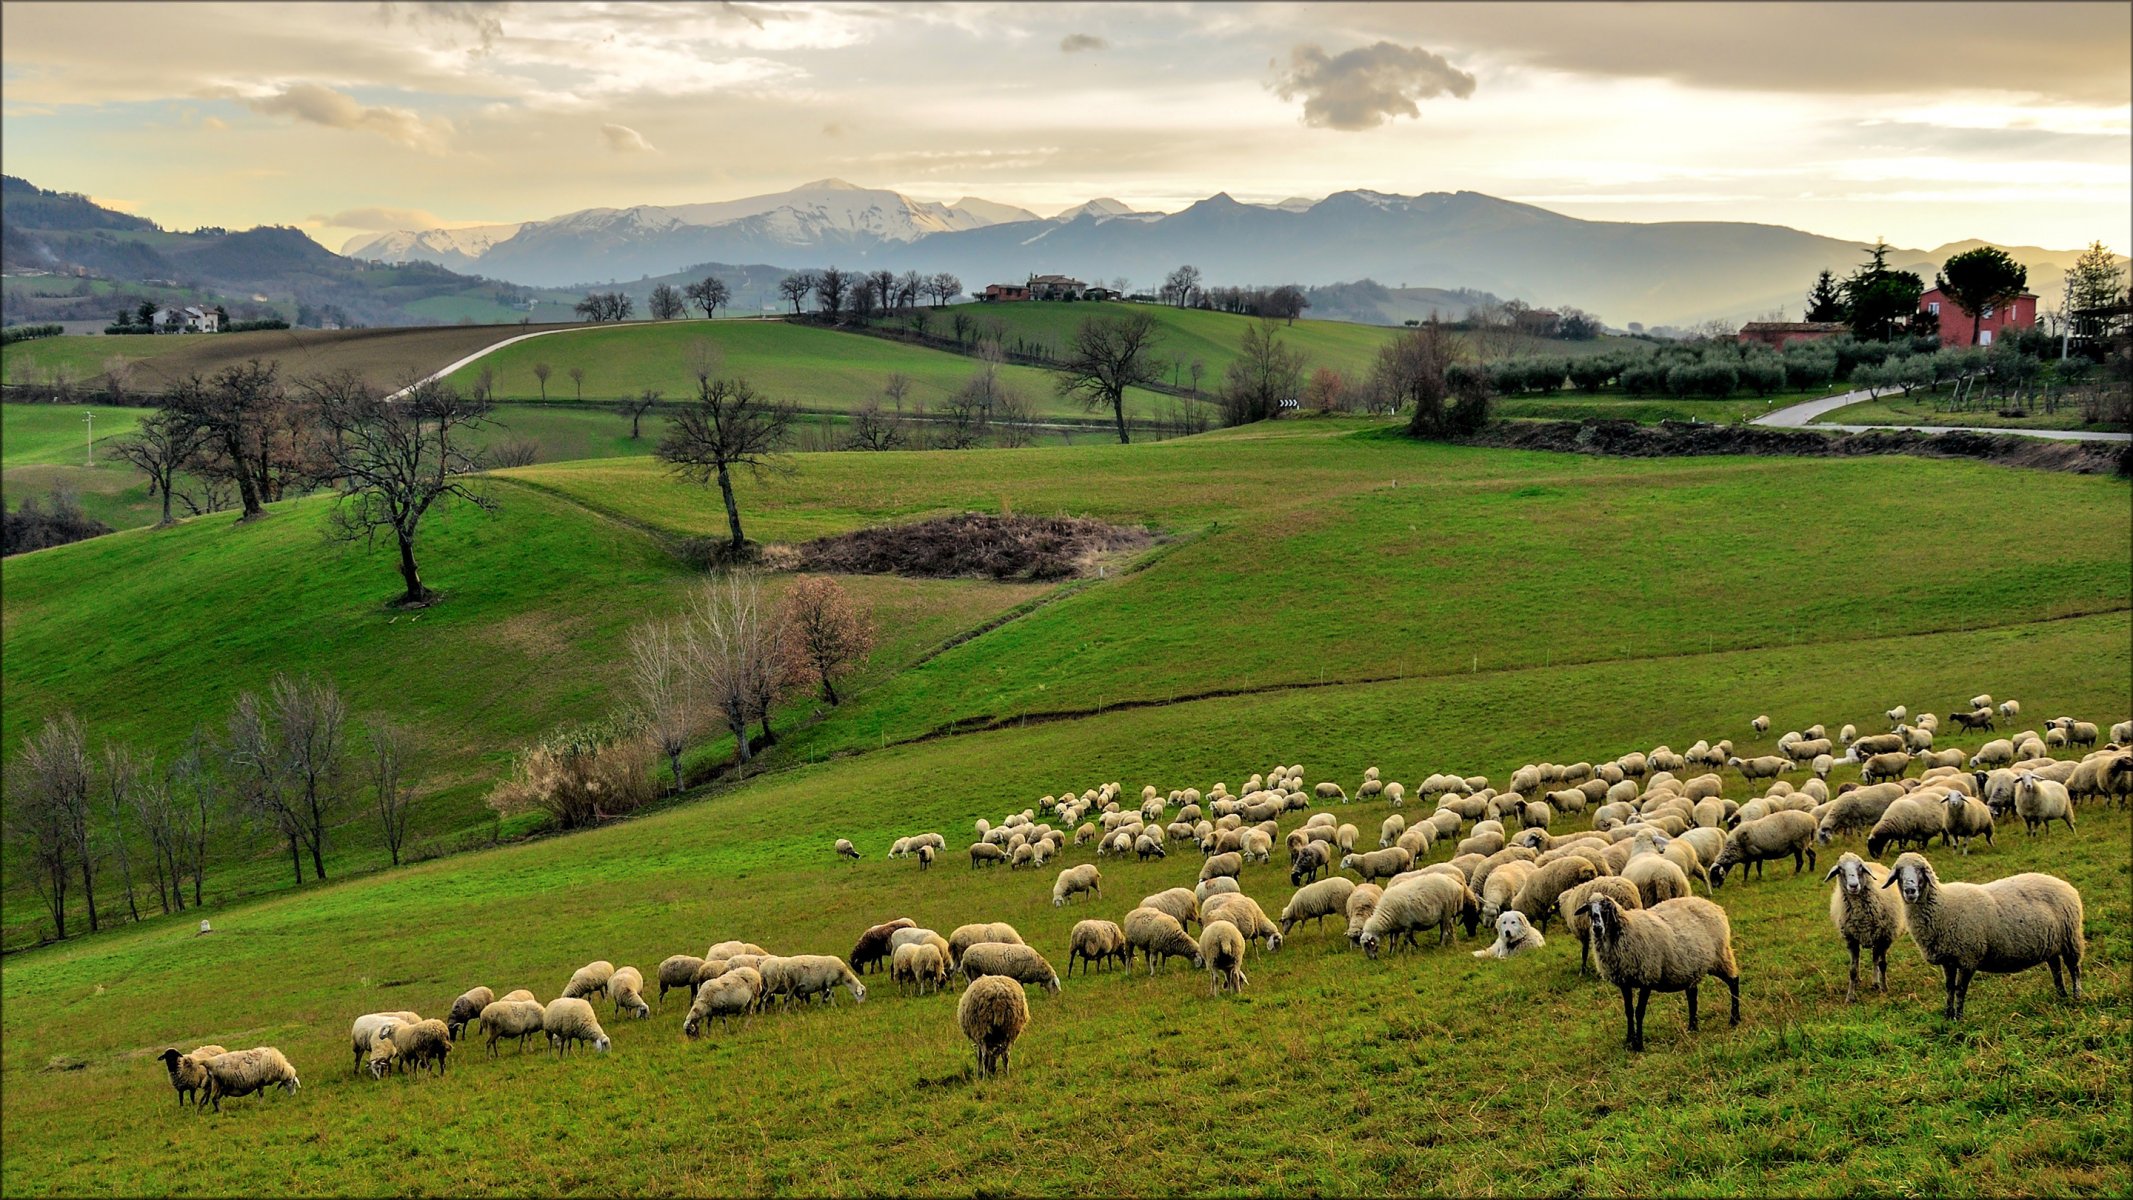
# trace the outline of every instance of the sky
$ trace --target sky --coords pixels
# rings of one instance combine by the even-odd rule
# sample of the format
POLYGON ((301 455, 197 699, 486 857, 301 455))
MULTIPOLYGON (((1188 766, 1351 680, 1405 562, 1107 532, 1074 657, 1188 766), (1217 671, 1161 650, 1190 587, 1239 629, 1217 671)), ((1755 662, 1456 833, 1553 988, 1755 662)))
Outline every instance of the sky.
POLYGON ((2133 4, 881 4, 632 3, 50 4, 11 0, 0 6, 0 168, 45 187, 79 192, 174 228, 295 224, 335 250, 358 233, 539 219, 589 207, 703 202, 773 192, 829 176, 941 202, 972 195, 1048 214, 1101 195, 1144 209, 1173 210, 1217 192, 1257 202, 1361 188, 1395 193, 1473 190, 1598 220, 1750 220, 1923 250, 1968 237, 2064 250, 2098 239, 2124 252, 2133 223, 2133 4))

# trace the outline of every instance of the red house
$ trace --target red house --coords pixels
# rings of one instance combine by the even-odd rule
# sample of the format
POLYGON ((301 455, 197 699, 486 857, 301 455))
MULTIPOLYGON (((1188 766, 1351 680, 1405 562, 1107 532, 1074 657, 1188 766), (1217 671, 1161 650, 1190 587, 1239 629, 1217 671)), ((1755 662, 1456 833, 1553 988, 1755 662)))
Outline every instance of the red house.
POLYGON ((2006 304, 1986 307, 1974 321, 1939 288, 1931 288, 1920 297, 1920 310, 1938 314, 1940 340, 1943 347, 1991 344, 1997 334, 2004 330, 2033 328, 2036 323, 2038 295, 2024 292, 2006 304))
POLYGON ((1031 291, 1028 285, 1000 284, 988 284, 977 297, 981 302, 1026 301, 1031 300, 1031 291))

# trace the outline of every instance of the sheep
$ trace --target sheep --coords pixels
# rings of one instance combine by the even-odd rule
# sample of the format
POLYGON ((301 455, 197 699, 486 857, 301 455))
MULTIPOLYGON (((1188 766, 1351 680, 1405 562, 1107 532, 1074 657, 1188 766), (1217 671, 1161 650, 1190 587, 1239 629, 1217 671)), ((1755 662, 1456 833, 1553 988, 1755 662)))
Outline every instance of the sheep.
POLYGON ((1930 769, 1945 767, 1961 768, 1966 759, 1966 753, 1957 747, 1939 751, 1923 751, 1916 756, 1916 760, 1923 768, 1930 769))
POLYGON ((972 982, 959 1001, 957 1014, 958 1026, 973 1045, 977 1060, 977 1075, 982 1078, 1007 1074, 1012 1046, 1029 1024, 1029 1007, 1022 985, 1014 980, 997 976, 982 976, 972 982))
POLYGON ((1537 924, 1542 932, 1563 893, 1598 876, 1598 868, 1588 859, 1573 854, 1535 867, 1514 894, 1509 907, 1537 924))
POLYGON ((1900 850, 1906 844, 1915 843, 1922 849, 1944 831, 1944 819, 1939 805, 1906 797, 1893 802, 1876 823, 1867 840, 1868 855, 1877 858, 1891 845, 1900 850))
POLYGON ((1633 883, 1618 876, 1601 876, 1571 888, 1558 899, 1558 909, 1580 944, 1579 975, 1586 975, 1590 969, 1590 922, 1589 901, 1594 895, 1605 894, 1623 908, 1642 908, 1641 893, 1633 883))
POLYGON ((191 1100, 195 1102, 207 1086, 206 1060, 228 1051, 220 1045, 202 1045, 189 1052, 182 1052, 174 1048, 168 1048, 158 1056, 165 1066, 181 1107, 191 1100))
POLYGON ((972 870, 982 867, 996 866, 1008 860, 1008 854, 1000 846, 981 841, 970 845, 968 852, 972 870))
POLYGON ((1169 914, 1183 926, 1201 921, 1201 899, 1191 890, 1181 887, 1176 887, 1144 897, 1138 907, 1147 907, 1169 914))
POLYGON ((1348 800, 1345 791, 1336 783, 1327 780, 1316 785, 1313 790, 1313 795, 1318 802, 1329 803, 1339 803, 1348 800))
POLYGON ((411 1011, 365 1013, 355 1019, 351 1027, 351 1039, 353 1055, 352 1072, 361 1072, 368 1055, 374 1050, 378 1037, 397 1024, 417 1022, 423 1018, 411 1011))
POLYGON ((204 1098, 198 1103, 211 1105, 219 1114, 221 1098, 246 1096, 276 1086, 293 1094, 301 1088, 298 1073, 282 1052, 273 1047, 256 1047, 248 1050, 221 1053, 204 1059, 201 1063, 206 1076, 204 1098))
POLYGON ((1233 923, 1225 920, 1214 920, 1204 927, 1198 945, 1200 956, 1210 973, 1211 995, 1218 996, 1225 990, 1239 994, 1248 981, 1242 969, 1248 941, 1233 923))
POLYGON ((497 1056, 497 1042, 505 1037, 516 1038, 521 1054, 529 1038, 544 1031, 545 1006, 529 996, 523 999, 506 998, 486 1006, 480 1015, 481 1025, 487 1036, 486 1044, 489 1057, 497 1056))
POLYGON ((1170 957, 1187 958, 1195 969, 1205 966, 1197 944, 1184 930, 1181 924, 1168 914, 1152 908, 1139 907, 1127 914, 1124 930, 1129 947, 1129 960, 1131 950, 1140 950, 1149 965, 1149 974, 1153 976, 1160 965, 1170 957))
POLYGON ((1038 951, 1026 945, 1003 943, 979 943, 968 948, 962 956, 960 968, 966 979, 974 980, 987 976, 1004 976, 1025 984, 1038 985, 1055 994, 1061 990, 1060 979, 1056 972, 1038 951))
POLYGON ((1384 889, 1375 884, 1363 884, 1354 886, 1344 907, 1347 920, 1346 935, 1351 945, 1359 945, 1362 932, 1382 896, 1384 889))
POLYGON ((1862 946, 1870 951, 1879 990, 1887 993, 1887 952, 1891 944, 1907 930, 1904 909, 1882 889, 1889 875, 1889 869, 1846 851, 1824 879, 1837 881, 1831 892, 1829 910, 1831 922, 1846 943, 1850 958, 1849 981, 1845 1000, 1854 1002, 1859 980, 1859 963, 1862 946))
POLYGON ((1730 941, 1730 925, 1724 910, 1710 900, 1686 895, 1643 910, 1623 908, 1607 895, 1597 894, 1588 901, 1594 957, 1600 978, 1621 989, 1629 1050, 1639 1053, 1644 1047, 1644 1010, 1652 992, 1686 991, 1689 1032, 1697 1031, 1698 986, 1705 976, 1715 976, 1727 985, 1731 998, 1731 1026, 1739 1025, 1740 974, 1730 941))
POLYGON ((2122 747, 2133 742, 2133 719, 2112 724, 2110 728, 2110 741, 2122 747))
POLYGON ((1203 864, 1198 878, 1202 881, 1219 876, 1229 876, 1234 877, 1240 874, 1243 863, 1242 854, 1233 851, 1211 855, 1203 864))
POLYGON ((718 958, 730 958, 745 954, 764 956, 769 954, 764 948, 753 943, 739 940, 728 940, 712 944, 707 950, 704 956, 707 961, 718 958))
POLYGON ((1771 722, 1767 714, 1756 716, 1751 722, 1751 727, 1757 735, 1761 735, 1768 732, 1771 722))
POLYGON ((1810 813, 1788 810, 1769 814, 1751 821, 1744 821, 1729 834, 1721 851, 1711 865, 1712 887, 1722 886, 1727 871, 1737 863, 1745 871, 1750 864, 1755 867, 1758 879, 1762 879, 1763 863, 1789 855, 1795 859, 1796 874, 1815 865, 1816 853, 1813 843, 1819 824, 1810 813))
POLYGON ((1270 835, 1263 829, 1244 830, 1241 839, 1240 851, 1246 862, 1259 862, 1264 863, 1270 861, 1272 843, 1270 835))
POLYGON ((906 917, 898 917, 887 922, 871 926, 860 935, 847 960, 854 971, 863 974, 878 970, 886 963, 891 951, 890 939, 897 931, 916 927, 916 921, 906 917))
POLYGON ((1345 855, 1340 861, 1339 869, 1343 871, 1355 871, 1365 883, 1393 876, 1413 867, 1413 855, 1402 848, 1396 846, 1386 849, 1345 855))
POLYGON ((599 960, 578 969, 571 977, 560 995, 566 998, 583 998, 595 994, 605 997, 608 991, 608 983, 614 972, 613 964, 604 960, 599 960))
POLYGON ((1386 802, 1392 807, 1397 809, 1404 805, 1407 792, 1404 784, 1398 781, 1390 781, 1385 784, 1382 795, 1386 802))
POLYGON ((581 1042, 590 1043, 599 1054, 607 1054, 611 1048, 611 1042, 600 1025, 591 1004, 583 998, 566 995, 551 1001, 544 1011, 543 1030, 552 1049, 560 1058, 581 1042))
POLYGON ((1097 919, 1088 919, 1077 922, 1070 935, 1069 976, 1077 960, 1082 963, 1084 976, 1089 972, 1091 964, 1106 963, 1115 957, 1129 972, 1131 965, 1131 951, 1122 929, 1114 922, 1097 919))
POLYGON ((1491 946, 1472 952, 1472 957, 1498 959, 1507 958, 1522 952, 1541 948, 1545 943, 1541 933, 1529 924, 1523 914, 1514 909, 1502 912, 1495 921, 1499 937, 1491 946))
POLYGON ((1357 886, 1344 877, 1335 876, 1299 887, 1282 911, 1279 927, 1284 936, 1294 927, 1307 920, 1315 921, 1321 928, 1327 916, 1345 916, 1348 902, 1357 886))
POLYGON ((891 956, 890 977, 908 995, 910 986, 915 985, 922 996, 946 983, 948 976, 945 956, 935 945, 924 942, 911 942, 895 947, 891 956))
POLYGON ((1359 830, 1353 824, 1343 823, 1338 827, 1334 841, 1344 855, 1353 852, 1360 836, 1359 830))
POLYGON ((609 990, 613 1000, 613 1011, 618 1014, 627 1009, 638 1019, 647 1019, 650 1015, 650 1006, 642 999, 643 981, 642 973, 630 965, 618 969, 609 981, 609 990))
POLYGON ((1790 743, 1781 752, 1796 763, 1810 763, 1816 758, 1830 754, 1834 747, 1828 738, 1803 739, 1790 743))
POLYGON ((685 1036, 693 1039, 701 1035, 711 1020, 744 1016, 760 1004, 763 986, 761 974, 753 968, 739 966, 716 979, 706 981, 697 990, 682 1027, 685 1036))
POLYGON ((1889 721, 1892 727, 1903 723, 1909 714, 1907 707, 1903 705, 1899 705, 1886 711, 1885 715, 1889 721))
POLYGON ((2014 810, 2024 823, 2026 832, 2032 836, 2046 830, 2052 820, 2063 820, 2071 832, 2075 827, 2070 796, 2065 785, 2041 776, 2032 770, 2019 773, 2014 789, 2014 810))
POLYGON ((1439 933, 1439 946, 1451 944, 1453 923, 1462 923, 1471 937, 1480 922, 1481 898, 1458 879, 1448 874, 1422 875, 1388 889, 1378 896, 1355 939, 1368 957, 1375 958, 1379 948, 1393 938, 1413 947, 1415 931, 1436 928, 1439 933))
POLYGON ((849 839, 837 838, 834 845, 834 852, 838 857, 853 860, 857 860, 862 856, 849 839))
POLYGON ((1643 907, 1652 907, 1661 902, 1692 894, 1688 877, 1678 864, 1656 852, 1639 855, 1633 854, 1620 873, 1621 877, 1637 887, 1643 907))
POLYGON ((1473 853, 1487 855, 1495 853, 1503 849, 1507 843, 1502 833, 1497 830, 1483 833, 1478 833, 1461 840, 1455 847, 1455 856, 1473 853))
POLYGON ((966 924, 958 927, 949 934, 948 941, 950 952, 949 961, 952 972, 960 969, 961 956, 970 946, 984 942, 1002 942, 1020 944, 1024 941, 1013 926, 1005 922, 966 924))
POLYGON ((1209 897, 1214 895, 1237 892, 1241 890, 1236 878, 1227 876, 1220 876, 1200 881, 1192 890, 1196 901, 1204 901, 1209 897))
POLYGON ((1827 844, 1837 836, 1858 829, 1870 829, 1894 801, 1904 796, 1904 785, 1896 782, 1857 788, 1837 796, 1818 823, 1817 842, 1827 844))
MULTIPOLYGON (((921 871, 929 870, 936 856, 936 851, 932 845, 922 845, 916 848, 915 854, 921 871)), ((1033 853, 1031 857, 1041 864, 1042 859, 1033 853)), ((1023 847, 1022 850, 1028 850, 1030 847, 1023 847)), ((1019 863, 1019 852, 1017 862, 1019 863)))
POLYGON ((1056 878, 1052 893, 1052 903, 1054 907, 1063 907, 1072 896, 1083 893, 1100 896, 1101 875, 1097 867, 1089 862, 1061 870, 1056 878))
POLYGON ((1406 830, 1406 821, 1402 814, 1395 813, 1387 816, 1381 824, 1380 849, 1395 845, 1406 830))
POLYGON ((446 1020, 450 1039, 457 1042, 466 1025, 478 1019, 481 1010, 495 999, 492 990, 484 986, 477 986, 464 993, 453 1002, 446 1020))
POLYGON ((1307 842, 1295 850, 1292 856, 1290 878, 1292 886, 1316 879, 1331 866, 1331 853, 1323 843, 1307 842))
POLYGON ((1284 939, 1281 931, 1267 916, 1259 904, 1250 897, 1239 893, 1214 897, 1202 908, 1201 916, 1203 932, 1207 923, 1216 920, 1227 920, 1238 928, 1249 941, 1264 941, 1269 951, 1279 951, 1284 939))
POLYGON ((1948 719, 1966 731, 1979 729, 1990 730, 1995 729, 1995 714, 1989 710, 1978 710, 1969 712, 1951 712, 1948 719))
MULTIPOLYGON (((1475 863, 1468 873, 1470 885, 1480 896, 1494 871, 1503 865, 1513 862, 1535 863, 1539 854, 1526 847, 1507 847, 1475 863)), ((1461 861, 1456 857, 1453 861, 1457 865, 1461 861)))
POLYGON ((796 955, 766 958, 756 968, 762 979, 762 999, 776 997, 797 1001, 808 1001, 819 997, 834 1006, 834 991, 840 986, 848 988, 856 1003, 865 1003, 868 989, 845 960, 832 955, 796 955))
POLYGON ((694 978, 697 971, 703 966, 705 959, 696 956, 683 954, 670 956, 662 960, 655 972, 659 985, 659 1002, 663 1009, 665 995, 671 990, 681 990, 693 994, 695 989, 694 978))
POLYGON ((1909 768, 1912 760, 1910 753, 1902 751, 1871 755, 1862 763, 1862 779, 1867 783, 1901 778, 1909 768))
POLYGON ((434 1018, 417 1022, 395 1024, 382 1034, 373 1050, 370 1065, 372 1078, 382 1078, 395 1060, 406 1063, 414 1071, 433 1064, 440 1075, 444 1074, 452 1043, 446 1022, 434 1018))
POLYGON ((1846 756, 1853 761, 1862 761, 1870 755, 1900 751, 1904 749, 1904 741, 1901 734, 1892 732, 1884 734, 1871 735, 1855 738, 1849 745, 1846 756))
POLYGON ((1146 861, 1149 857, 1166 858, 1167 852, 1162 839, 1151 830, 1140 835, 1134 839, 1133 849, 1139 861, 1146 861))
POLYGON ((1908 852, 1898 857, 1882 887, 1897 887, 1902 898, 1911 935, 1929 963, 1942 967, 1946 992, 1943 1018, 1960 1021, 1974 972, 2013 973, 2041 963, 2047 963, 2060 996, 2068 995, 2061 965, 2070 978, 2073 1000, 2080 1000, 2080 968, 2085 949, 2083 903, 2079 892, 2066 881, 2047 874, 2025 873, 1982 884, 1940 883, 1930 862, 1921 853, 1908 852))

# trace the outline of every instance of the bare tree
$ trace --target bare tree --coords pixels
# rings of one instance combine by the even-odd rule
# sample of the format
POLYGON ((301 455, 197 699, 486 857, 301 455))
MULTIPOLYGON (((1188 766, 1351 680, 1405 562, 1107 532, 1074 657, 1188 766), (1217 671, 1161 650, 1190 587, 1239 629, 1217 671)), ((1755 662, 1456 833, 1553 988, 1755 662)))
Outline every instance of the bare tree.
POLYGON ((767 472, 789 470, 783 453, 796 415, 794 408, 761 397, 746 380, 715 377, 707 363, 697 371, 697 398, 694 404, 674 414, 655 454, 680 475, 700 484, 717 481, 727 513, 730 532, 730 551, 737 556, 744 553, 746 545, 731 479, 732 469, 743 466, 759 479, 767 472))
POLYGON ((1163 299, 1180 308, 1192 306, 1200 289, 1202 275, 1197 267, 1187 264, 1179 267, 1166 276, 1162 289, 1163 299))
POLYGON ((263 506, 269 490, 268 466, 273 444, 272 427, 280 410, 286 408, 286 395, 279 379, 278 364, 255 359, 219 370, 211 380, 203 381, 197 374, 181 381, 163 407, 184 425, 202 430, 220 453, 215 460, 231 472, 243 504, 242 520, 255 520, 266 515, 263 506))
MULTIPOLYGON (((31 882, 46 904, 57 940, 65 937, 70 868, 87 840, 90 774, 83 727, 71 713, 48 719, 40 732, 30 737, 7 769, 5 819, 8 839, 19 857, 28 861, 31 882)), ((87 859, 81 861, 92 931, 95 926, 92 867, 87 859)))
POLYGON ((566 372, 573 382, 575 391, 575 399, 582 402, 582 386, 586 373, 584 367, 579 365, 573 365, 566 372))
POLYGON ((702 678, 692 665, 690 641, 685 623, 656 620, 634 629, 629 638, 630 682, 638 711, 652 742, 668 759, 676 795, 686 787, 682 759, 694 726, 699 700, 696 690, 702 678))
POLYGON ((877 281, 872 273, 858 272, 851 275, 847 310, 862 322, 872 314, 879 295, 877 281))
POLYGON ((729 303, 731 295, 728 285, 722 280, 714 276, 708 276, 701 280, 687 285, 684 290, 689 300, 701 308, 706 319, 714 319, 717 309, 729 303))
POLYGON ((134 465, 149 477, 149 495, 161 495, 162 511, 160 526, 173 524, 172 504, 177 477, 208 445, 212 434, 208 429, 187 419, 178 412, 163 409, 143 418, 133 435, 115 441, 112 448, 120 458, 134 465))
POLYGON ((686 306, 682 293, 670 284, 660 283, 651 290, 647 306, 652 317, 659 320, 670 320, 679 318, 685 314, 686 306))
POLYGON ((817 281, 812 272, 797 272, 783 276, 778 285, 778 290, 781 297, 792 305, 795 318, 800 316, 802 304, 806 298, 817 286, 817 281))
POLYGON ((621 401, 614 410, 620 415, 628 417, 631 422, 630 440, 639 440, 641 418, 656 405, 662 394, 659 390, 645 389, 638 397, 621 401))
POLYGON ((963 286, 959 278, 947 271, 933 274, 927 282, 930 293, 933 297, 936 305, 945 304, 962 291, 963 286))
POLYGON ((1278 416, 1282 401, 1299 397, 1305 364, 1303 356, 1279 339, 1272 318, 1261 318, 1250 323, 1243 334, 1239 355, 1227 365, 1221 397, 1228 425, 1240 425, 1278 416))
POLYGON ((239 694, 229 724, 229 736, 225 752, 242 811, 254 820, 269 822, 289 850, 295 883, 302 884, 302 833, 297 809, 289 802, 287 765, 273 725, 271 710, 251 691, 239 694))
POLYGON ((179 819, 167 775, 157 772, 150 756, 140 768, 127 797, 131 816, 149 843, 160 905, 164 913, 183 910, 181 851, 179 845, 179 819))
POLYGON ((1156 382, 1158 368, 1157 352, 1161 329, 1152 315, 1143 311, 1116 317, 1093 317, 1083 321, 1075 332, 1059 371, 1056 386, 1061 396, 1080 400, 1087 409, 1111 408, 1120 443, 1130 441, 1125 410, 1125 393, 1129 388, 1156 382))
POLYGON ((812 275, 812 286, 821 312, 832 320, 836 319, 843 308, 852 279, 834 265, 812 275))
POLYGON ((863 661, 872 650, 876 633, 870 617, 833 578, 801 575, 792 582, 782 602, 782 614, 793 649, 809 674, 813 675, 825 700, 833 706, 841 702, 833 682, 863 661))
MULTIPOLYGON (((763 603, 759 576, 751 570, 738 569, 705 579, 694 594, 686 625, 691 662, 697 675, 696 692, 735 737, 737 760, 743 771, 754 756, 747 725, 758 716, 758 703, 763 691, 759 680, 786 675, 777 621, 763 603)), ((768 710, 761 714, 767 730, 768 710)))
POLYGON ((321 423, 331 434, 328 456, 339 490, 326 527, 328 536, 343 541, 373 541, 380 532, 389 533, 397 543, 405 604, 421 604, 430 596, 420 577, 414 550, 422 522, 432 508, 461 500, 484 512, 495 512, 495 501, 470 485, 469 478, 484 468, 483 454, 462 436, 486 426, 491 410, 486 402, 462 398, 448 382, 424 380, 398 398, 384 398, 353 373, 344 372, 307 381, 321 423))
POLYGON ((126 821, 142 774, 140 764, 128 747, 107 741, 103 747, 105 795, 109 818, 109 839, 117 857, 130 920, 137 923, 140 918, 131 870, 131 858, 126 837, 126 821))
POLYGON ((906 441, 900 416, 885 409, 878 398, 868 398, 852 413, 846 445, 852 449, 870 451, 888 451, 900 447, 906 441))
POLYGON ((194 903, 197 908, 203 901, 205 864, 208 846, 221 805, 221 796, 212 766, 214 751, 206 732, 196 725, 182 755, 173 761, 168 780, 173 800, 174 844, 180 853, 182 867, 192 878, 194 903))
POLYGON ((552 373, 552 366, 545 361, 539 361, 532 366, 532 373, 536 376, 539 386, 541 399, 545 402, 546 396, 545 390, 546 384, 552 373))
POLYGON ((1019 388, 1003 385, 998 390, 993 403, 993 425, 995 444, 1003 448, 1023 448, 1032 444, 1036 438, 1038 419, 1033 403, 1019 388))
POLYGON ((896 273, 887 269, 881 269, 872 273, 870 277, 878 303, 885 310, 891 310, 896 307, 898 297, 900 293, 900 282, 896 273))
POLYGON ((1200 390, 1200 382, 1207 369, 1205 362, 1198 358, 1193 358, 1190 363, 1188 369, 1192 392, 1197 396, 1200 390))
POLYGON ((392 865, 399 866, 414 807, 414 790, 407 778, 411 736, 399 727, 386 721, 376 721, 367 726, 370 753, 368 762, 374 805, 388 849, 392 865))
POLYGON ((327 830, 339 812, 345 752, 346 705, 331 681, 279 673, 269 682, 272 710, 282 756, 291 784, 291 804, 297 813, 300 832, 311 855, 315 876, 322 881, 327 877, 323 862, 327 830))

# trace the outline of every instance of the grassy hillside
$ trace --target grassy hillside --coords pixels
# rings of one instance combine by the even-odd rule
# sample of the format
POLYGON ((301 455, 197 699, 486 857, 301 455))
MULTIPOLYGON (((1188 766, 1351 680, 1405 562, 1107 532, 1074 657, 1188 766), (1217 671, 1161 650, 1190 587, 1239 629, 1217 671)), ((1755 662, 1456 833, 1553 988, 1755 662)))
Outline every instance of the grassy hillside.
POLYGON ((34 496, 42 505, 56 488, 74 493, 86 514, 118 530, 151 524, 160 518, 160 500, 147 495, 145 477, 110 453, 109 442, 132 431, 149 409, 96 406, 10 404, 0 405, 0 493, 9 509, 19 509, 25 500, 34 496), (87 463, 85 414, 93 411, 97 458, 93 466, 87 463))
POLYGON ((252 358, 280 360, 285 378, 353 368, 381 385, 397 384, 411 372, 418 375, 438 370, 481 347, 550 326, 505 325, 337 330, 277 330, 209 335, 65 336, 17 343, 0 352, 0 375, 15 383, 23 370, 32 385, 49 385, 54 367, 63 368, 74 384, 95 386, 106 371, 106 359, 119 355, 135 362, 133 389, 156 392, 196 371, 204 376, 252 358))
MULTIPOLYGON (((652 387, 674 401, 693 395, 690 355, 694 345, 706 341, 717 348, 726 373, 744 376, 771 397, 815 409, 848 410, 879 396, 890 374, 901 373, 913 381, 905 409, 921 404, 935 410, 970 378, 977 364, 963 356, 814 326, 755 320, 695 321, 632 324, 517 344, 461 369, 452 378, 465 388, 485 369, 492 371, 499 400, 532 400, 542 396, 534 365, 546 361, 553 369, 545 390, 550 400, 575 399, 580 391, 567 374, 574 365, 585 370, 582 393, 586 400, 611 401, 652 387)), ((1047 416, 1088 416, 1086 409, 1056 397, 1049 374, 1030 367, 1003 367, 1003 376, 1047 416)), ((1155 397, 1137 390, 1129 395, 1129 408, 1145 414, 1155 397)))
MULTIPOLYGON (((1194 880, 1200 856, 1104 863, 1102 898, 1053 909, 1050 872, 969 871, 953 853, 930 873, 880 855, 892 836, 938 828, 958 851, 970 827, 1067 785, 1202 786, 1288 760, 1352 787, 1365 764, 1410 781, 1438 769, 1501 773, 1530 757, 1599 758, 1657 742, 1746 733, 1746 715, 1768 709, 1781 727, 1869 719, 1897 700, 1937 708, 1988 685, 2042 712, 2118 713, 2129 705, 2124 672, 2054 670, 2054 664, 2124 665, 2128 623, 2120 614, 2028 628, 1481 675, 1426 684, 1356 685, 1201 702, 927 743, 788 772, 706 802, 566 839, 475 854, 217 913, 208 940, 170 921, 9 957, 0 969, 0 1073, 10 1097, 0 1128, 0 1190, 200 1193, 452 1190, 654 1191, 834 1194, 1196 1190, 1266 1193, 1824 1193, 1871 1185, 1894 1192, 2114 1193, 2126 1186, 2129 954, 2125 815, 2095 811, 2037 841, 2003 825, 1996 847, 1932 855, 1945 878, 1980 879, 2043 868, 2070 878, 2088 897, 2084 1000, 2058 1000, 2042 972, 1979 977, 1961 1027, 1940 1020, 1940 978, 1906 941, 1890 953, 1890 993, 1843 1003, 1845 950, 1827 924, 1827 885, 1782 866, 1720 889, 1743 973, 1743 1025, 1729 1030, 1708 987, 1703 1032, 1686 1033, 1679 995, 1652 999, 1646 1053, 1627 1054, 1615 995, 1576 970, 1577 944, 1557 923, 1542 950, 1504 963, 1474 960, 1480 939, 1365 960, 1331 926, 1296 930, 1279 953, 1252 950, 1244 995, 1216 1000, 1189 966, 1104 972, 1031 997, 1032 1020, 1004 1080, 973 1082, 951 995, 907 998, 875 975, 866 1004, 768 1012, 692 1043, 679 1036, 682 996, 642 1025, 601 1012, 614 1053, 565 1061, 460 1043, 448 1076, 374 1082, 349 1076, 346 1027, 355 1013, 409 1007, 431 1015, 475 983, 554 996, 575 966, 597 957, 641 967, 735 936, 787 953, 844 953, 864 926, 902 914, 944 932, 967 920, 1008 920, 1062 971, 1074 920, 1120 918, 1143 894, 1194 880), (207 1041, 279 1045, 303 1073, 301 1093, 230 1101, 219 1118, 175 1110, 156 1053, 207 1041), (829 856, 837 835, 865 849, 857 864, 829 856), (200 1153, 209 1122, 222 1153, 200 1153)), ((1290 892, 1280 866, 1246 867, 1245 890, 1275 915, 1290 892)), ((1337 806, 1373 842, 1381 805, 1337 806)))

